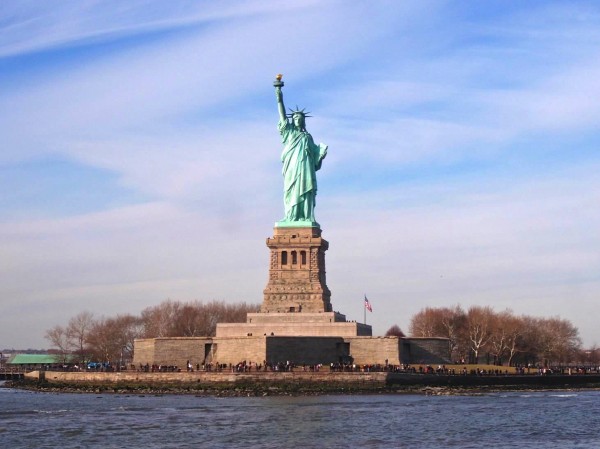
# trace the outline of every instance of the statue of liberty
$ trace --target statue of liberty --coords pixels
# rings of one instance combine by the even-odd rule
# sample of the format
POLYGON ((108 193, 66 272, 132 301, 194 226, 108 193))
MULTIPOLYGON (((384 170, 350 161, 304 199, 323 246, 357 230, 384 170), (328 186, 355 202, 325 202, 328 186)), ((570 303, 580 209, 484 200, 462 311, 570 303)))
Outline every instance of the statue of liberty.
POLYGON ((315 220, 314 213, 317 189, 316 171, 321 168, 322 161, 327 153, 327 144, 315 144, 311 135, 306 131, 305 120, 308 115, 301 109, 290 110, 290 114, 286 114, 283 99, 282 88, 284 84, 281 80, 282 75, 278 75, 274 84, 278 106, 279 116, 278 128, 282 138, 283 148, 281 159, 283 164, 285 217, 275 225, 278 226, 297 226, 302 227, 319 226, 315 220))

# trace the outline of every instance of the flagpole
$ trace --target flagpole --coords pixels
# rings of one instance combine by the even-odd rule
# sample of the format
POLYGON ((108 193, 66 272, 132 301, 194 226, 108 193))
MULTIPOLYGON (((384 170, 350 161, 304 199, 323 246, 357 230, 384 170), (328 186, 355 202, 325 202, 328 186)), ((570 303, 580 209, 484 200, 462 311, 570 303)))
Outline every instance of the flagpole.
MULTIPOLYGON (((363 301, 364 317, 363 323, 366 325, 366 309, 367 309, 366 305, 366 301, 363 301)), ((366 294, 365 297, 366 299, 366 294)))

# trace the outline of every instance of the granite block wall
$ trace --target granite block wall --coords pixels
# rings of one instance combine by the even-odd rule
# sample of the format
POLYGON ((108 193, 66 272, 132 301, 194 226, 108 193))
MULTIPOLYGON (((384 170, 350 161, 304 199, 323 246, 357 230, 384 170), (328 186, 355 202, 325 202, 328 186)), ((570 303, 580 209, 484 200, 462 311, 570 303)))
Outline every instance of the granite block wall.
POLYGON ((347 338, 343 339, 350 343, 350 354, 353 358, 355 364, 363 365, 366 364, 379 364, 383 365, 386 363, 393 365, 398 365, 401 363, 400 358, 400 339, 397 337, 357 337, 347 338))
POLYGON ((135 340, 135 346, 133 364, 137 367, 140 365, 163 365, 176 366, 184 370, 186 369, 186 364, 188 360, 194 365, 203 363, 205 356, 205 344, 212 344, 212 339, 207 337, 163 337, 165 338, 145 339, 139 339, 135 340))
POLYGON ((236 364, 243 361, 261 364, 266 360, 270 363, 274 363, 290 361, 297 364, 328 364, 346 360, 349 354, 358 365, 385 364, 397 365, 402 364, 450 364, 449 340, 442 338, 410 338, 354 336, 317 336, 261 335, 256 336, 222 337, 182 337, 147 339, 136 339, 133 364, 138 365, 175 365, 185 370, 188 359, 193 365, 207 363, 236 364))
POLYGON ((226 364, 236 364, 244 361, 255 363, 262 364, 266 356, 266 338, 263 336, 243 337, 215 338, 213 341, 216 346, 213 358, 213 363, 226 364))
POLYGON ((414 364, 446 364, 451 363, 449 340, 445 338, 415 338, 411 337, 402 339, 401 356, 403 363, 414 364))
POLYGON ((343 337, 267 337, 267 361, 270 363, 277 363, 290 361, 297 365, 308 365, 338 363, 341 357, 348 354, 343 337))

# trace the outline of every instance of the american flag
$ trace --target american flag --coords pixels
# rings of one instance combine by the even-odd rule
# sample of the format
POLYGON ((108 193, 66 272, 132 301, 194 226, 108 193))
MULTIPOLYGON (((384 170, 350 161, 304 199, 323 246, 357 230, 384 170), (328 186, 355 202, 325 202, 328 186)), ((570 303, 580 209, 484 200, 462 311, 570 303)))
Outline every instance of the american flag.
POLYGON ((372 307, 368 299, 365 294, 364 299, 364 304, 366 309, 370 312, 372 312, 372 307))

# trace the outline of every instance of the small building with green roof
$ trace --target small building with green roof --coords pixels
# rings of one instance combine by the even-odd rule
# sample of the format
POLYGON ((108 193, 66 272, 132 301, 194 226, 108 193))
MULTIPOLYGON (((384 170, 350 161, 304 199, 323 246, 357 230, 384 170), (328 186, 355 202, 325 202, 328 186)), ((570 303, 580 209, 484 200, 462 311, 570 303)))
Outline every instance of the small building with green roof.
POLYGON ((71 356, 64 356, 57 354, 21 354, 15 354, 10 357, 6 363, 7 368, 35 369, 46 368, 53 368, 64 365, 66 360, 66 364, 71 365, 71 356))

